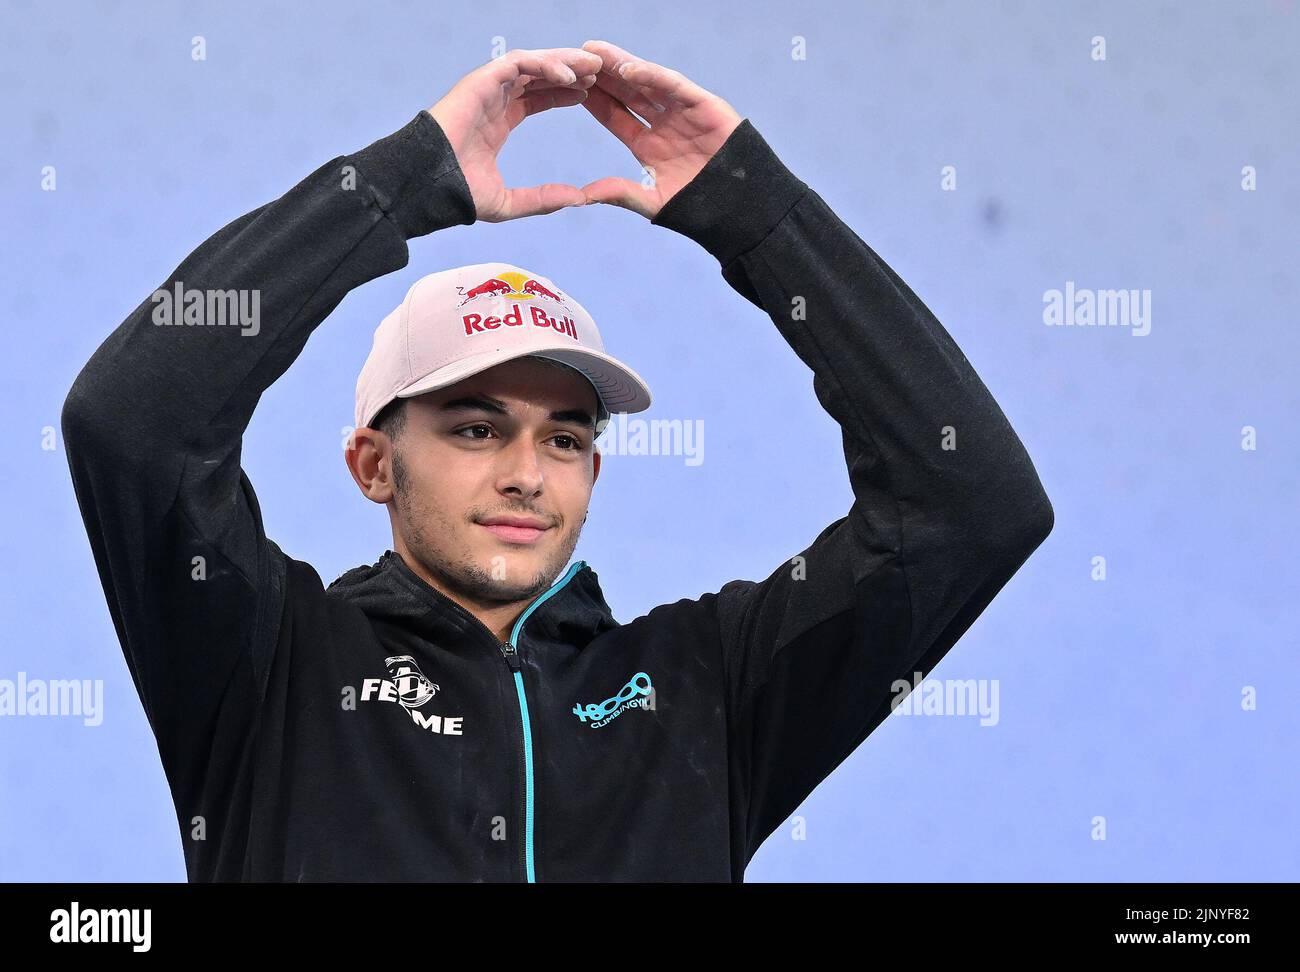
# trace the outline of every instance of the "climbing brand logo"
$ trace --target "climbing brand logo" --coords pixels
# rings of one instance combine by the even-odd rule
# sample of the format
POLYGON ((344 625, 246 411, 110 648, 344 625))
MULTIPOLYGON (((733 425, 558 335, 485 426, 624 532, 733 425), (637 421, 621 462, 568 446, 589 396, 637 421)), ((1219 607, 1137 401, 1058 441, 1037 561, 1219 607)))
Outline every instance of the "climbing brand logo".
POLYGON ((571 711, 585 724, 592 729, 603 727, 630 708, 654 709, 654 690, 650 676, 644 672, 637 672, 616 695, 600 703, 576 704, 571 711))
POLYGON ((463 717, 448 717, 420 711, 422 707, 440 691, 440 686, 432 682, 424 675, 413 657, 408 655, 386 657, 385 664, 391 675, 390 679, 363 679, 361 701, 387 701, 400 703, 407 711, 416 725, 432 732, 447 735, 462 735, 463 717))

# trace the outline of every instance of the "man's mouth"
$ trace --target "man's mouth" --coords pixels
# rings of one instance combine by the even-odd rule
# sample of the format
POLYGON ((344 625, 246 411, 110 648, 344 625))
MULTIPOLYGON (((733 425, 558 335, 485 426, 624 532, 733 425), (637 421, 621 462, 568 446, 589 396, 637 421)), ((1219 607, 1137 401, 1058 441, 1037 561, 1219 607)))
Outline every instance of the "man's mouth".
POLYGON ((528 544, 534 542, 544 534, 549 527, 544 521, 531 517, 491 517, 479 524, 505 542, 528 544))

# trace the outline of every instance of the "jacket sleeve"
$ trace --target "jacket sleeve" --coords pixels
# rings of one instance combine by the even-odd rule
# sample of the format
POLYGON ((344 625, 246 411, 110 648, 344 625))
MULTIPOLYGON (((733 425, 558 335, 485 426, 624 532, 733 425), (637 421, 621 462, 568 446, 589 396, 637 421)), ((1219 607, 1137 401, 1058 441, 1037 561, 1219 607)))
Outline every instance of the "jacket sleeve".
POLYGON ((193 793, 220 740, 242 739, 262 697, 285 597, 283 554, 266 537, 252 486, 240 465, 242 436, 262 392, 288 369, 316 327, 354 287, 408 264, 408 239, 476 218, 472 200, 450 145, 433 117, 423 110, 404 127, 354 154, 329 160, 279 198, 230 222, 194 250, 155 292, 203 292, 206 300, 215 292, 243 294, 253 315, 239 325, 184 323, 183 306, 173 306, 175 324, 164 323, 163 304, 147 296, 97 349, 74 382, 62 408, 61 423, 73 484, 116 632, 174 792, 193 793))
POLYGON ((731 581, 711 599, 722 639, 735 814, 739 814, 738 852, 746 865, 761 843, 890 713, 894 680, 924 679, 1049 533, 1054 513, 1029 457, 1000 408, 948 333, 905 283, 808 186, 793 176, 746 118, 701 172, 665 205, 653 222, 694 239, 719 261, 725 281, 768 316, 812 373, 815 397, 839 425, 854 500, 847 515, 830 524, 801 553, 760 581, 731 581))

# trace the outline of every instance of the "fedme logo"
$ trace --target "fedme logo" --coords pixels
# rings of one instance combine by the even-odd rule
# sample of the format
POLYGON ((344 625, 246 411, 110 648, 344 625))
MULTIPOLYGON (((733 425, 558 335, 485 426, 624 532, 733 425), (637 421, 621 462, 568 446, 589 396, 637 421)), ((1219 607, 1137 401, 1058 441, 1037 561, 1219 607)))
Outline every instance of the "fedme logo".
POLYGON ((367 678, 362 681, 361 701, 397 702, 406 710, 416 726, 437 734, 459 736, 463 734, 463 716, 452 717, 422 711, 422 707, 439 693, 440 687, 425 676, 412 656, 400 655, 386 658, 385 663, 390 673, 390 679, 367 678))

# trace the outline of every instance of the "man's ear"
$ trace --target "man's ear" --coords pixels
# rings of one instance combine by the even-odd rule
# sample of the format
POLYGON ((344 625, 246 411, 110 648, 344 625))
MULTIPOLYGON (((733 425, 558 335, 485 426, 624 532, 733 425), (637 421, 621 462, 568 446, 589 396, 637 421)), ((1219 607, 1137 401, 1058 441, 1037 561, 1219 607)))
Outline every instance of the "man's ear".
POLYGON ((393 499, 392 463, 393 443, 384 432, 366 427, 355 429, 350 437, 344 452, 345 461, 354 480, 367 498, 378 504, 386 504, 393 499))
POLYGON ((598 447, 593 446, 593 487, 599 476, 602 456, 598 447))

